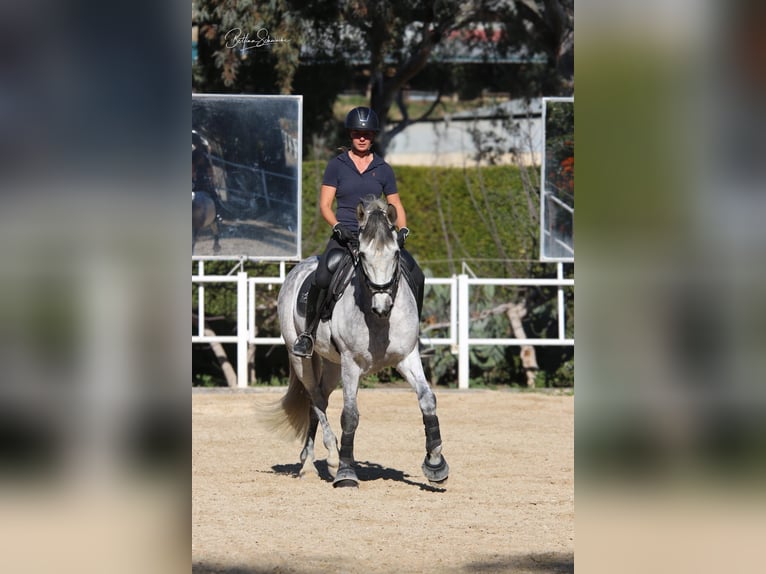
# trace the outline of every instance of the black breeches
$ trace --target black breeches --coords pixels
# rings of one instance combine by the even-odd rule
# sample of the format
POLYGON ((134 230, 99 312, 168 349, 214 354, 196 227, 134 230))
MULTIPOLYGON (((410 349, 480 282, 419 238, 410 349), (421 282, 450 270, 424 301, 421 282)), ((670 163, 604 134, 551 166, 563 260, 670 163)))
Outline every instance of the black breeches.
POLYGON ((414 294, 416 299, 419 317, 421 317, 423 302, 425 277, 421 269, 410 253, 406 249, 401 249, 401 254, 402 262, 406 265, 417 292, 414 294))
POLYGON ((402 260, 406 265, 416 285, 422 290, 425 278, 421 269, 410 253, 405 248, 400 251, 402 260))

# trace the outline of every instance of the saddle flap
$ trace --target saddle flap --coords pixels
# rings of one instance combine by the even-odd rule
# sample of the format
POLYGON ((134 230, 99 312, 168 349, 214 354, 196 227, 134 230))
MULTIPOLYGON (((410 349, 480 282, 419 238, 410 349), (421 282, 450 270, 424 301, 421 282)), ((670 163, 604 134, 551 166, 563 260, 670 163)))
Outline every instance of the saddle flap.
MULTIPOLYGON (((319 310, 321 320, 329 320, 335 304, 340 298, 351 279, 354 267, 354 260, 346 250, 334 250, 329 254, 332 258, 327 266, 334 272, 329 287, 329 296, 325 298, 323 305, 319 310)), ((296 306, 297 313, 302 319, 306 317, 308 294, 311 286, 315 281, 316 269, 305 278, 298 291, 296 306)))
POLYGON ((312 271, 304 280, 299 289, 296 304, 296 309, 299 316, 305 318, 306 314, 308 293, 313 282, 316 272, 312 271))
POLYGON ((330 297, 328 297, 324 308, 321 312, 321 318, 324 320, 329 319, 335 304, 340 298, 351 280, 355 266, 354 260, 349 252, 345 250, 337 250, 332 252, 337 258, 333 263, 338 266, 333 271, 333 276, 329 288, 330 297))

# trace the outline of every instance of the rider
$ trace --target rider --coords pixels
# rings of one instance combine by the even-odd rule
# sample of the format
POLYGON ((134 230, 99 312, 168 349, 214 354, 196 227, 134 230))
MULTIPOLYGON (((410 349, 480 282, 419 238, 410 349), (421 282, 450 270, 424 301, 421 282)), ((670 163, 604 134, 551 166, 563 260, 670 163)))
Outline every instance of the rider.
POLYGON ((221 212, 222 208, 221 200, 214 184, 212 163, 209 158, 209 154, 206 146, 204 144, 194 147, 192 154, 192 191, 199 192, 204 192, 208 194, 214 202, 216 209, 216 221, 222 222, 221 212))
POLYGON ((376 113, 368 107, 356 107, 346 115, 345 126, 351 140, 351 149, 343 152, 328 162, 322 181, 319 203, 321 215, 332 228, 332 234, 320 259, 307 299, 305 331, 298 336, 293 346, 293 354, 303 357, 311 357, 313 353, 314 339, 320 315, 333 274, 327 267, 328 253, 358 241, 359 230, 356 215, 356 207, 364 196, 385 194, 388 203, 394 205, 397 211, 398 239, 402 257, 417 287, 416 298, 419 316, 422 309, 424 275, 412 257, 403 247, 409 232, 406 214, 399 195, 393 170, 390 165, 372 151, 372 145, 376 134, 379 130, 379 122, 376 113), (333 201, 337 201, 337 212, 333 211, 333 201))

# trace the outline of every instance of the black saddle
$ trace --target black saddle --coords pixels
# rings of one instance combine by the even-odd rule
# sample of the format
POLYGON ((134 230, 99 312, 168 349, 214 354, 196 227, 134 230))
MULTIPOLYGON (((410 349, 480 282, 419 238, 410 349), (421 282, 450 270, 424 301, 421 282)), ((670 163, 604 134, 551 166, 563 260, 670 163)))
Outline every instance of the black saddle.
MULTIPOLYGON (((348 250, 335 249, 328 254, 328 268, 333 274, 328 291, 329 296, 325 298, 325 302, 319 311, 321 320, 326 321, 331 317, 335 305, 350 282, 357 264, 357 262, 348 250)), ((300 287, 298 294, 297 309, 299 316, 305 318, 308 292, 315 279, 316 270, 309 274, 300 287)), ((413 294, 418 293, 418 288, 410 270, 407 265, 403 263, 400 267, 403 277, 408 284, 413 294)))
MULTIPOLYGON (((337 249, 328 252, 327 261, 328 268, 333 274, 328 290, 328 294, 322 307, 319 311, 321 320, 327 320, 331 317, 335 304, 340 298, 351 279, 356 263, 349 251, 337 249)), ((308 292, 317 272, 315 270, 306 277, 298 292, 297 309, 299 315, 305 318, 308 292)))

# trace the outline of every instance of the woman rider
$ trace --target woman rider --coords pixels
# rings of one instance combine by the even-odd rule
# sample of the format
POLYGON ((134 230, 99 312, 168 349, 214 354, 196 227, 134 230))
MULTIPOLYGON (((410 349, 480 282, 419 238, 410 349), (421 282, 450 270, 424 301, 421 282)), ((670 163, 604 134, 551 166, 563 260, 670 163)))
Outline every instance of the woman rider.
POLYGON ((340 154, 329 161, 324 173, 319 200, 320 213, 332 229, 332 235, 320 259, 307 299, 305 331, 298 336, 293 346, 293 354, 303 357, 312 357, 314 340, 321 310, 333 275, 327 266, 328 253, 357 241, 359 232, 356 216, 357 205, 367 195, 378 197, 384 193, 389 204, 395 206, 397 213, 398 237, 402 260, 407 266, 417 288, 416 298, 419 318, 422 307, 424 275, 412 257, 404 248, 405 240, 409 233, 405 211, 399 195, 393 170, 390 165, 371 150, 375 135, 379 130, 379 122, 376 113, 367 107, 358 107, 347 113, 345 125, 351 139, 351 149, 340 154), (333 211, 333 201, 337 202, 337 211, 333 211))

